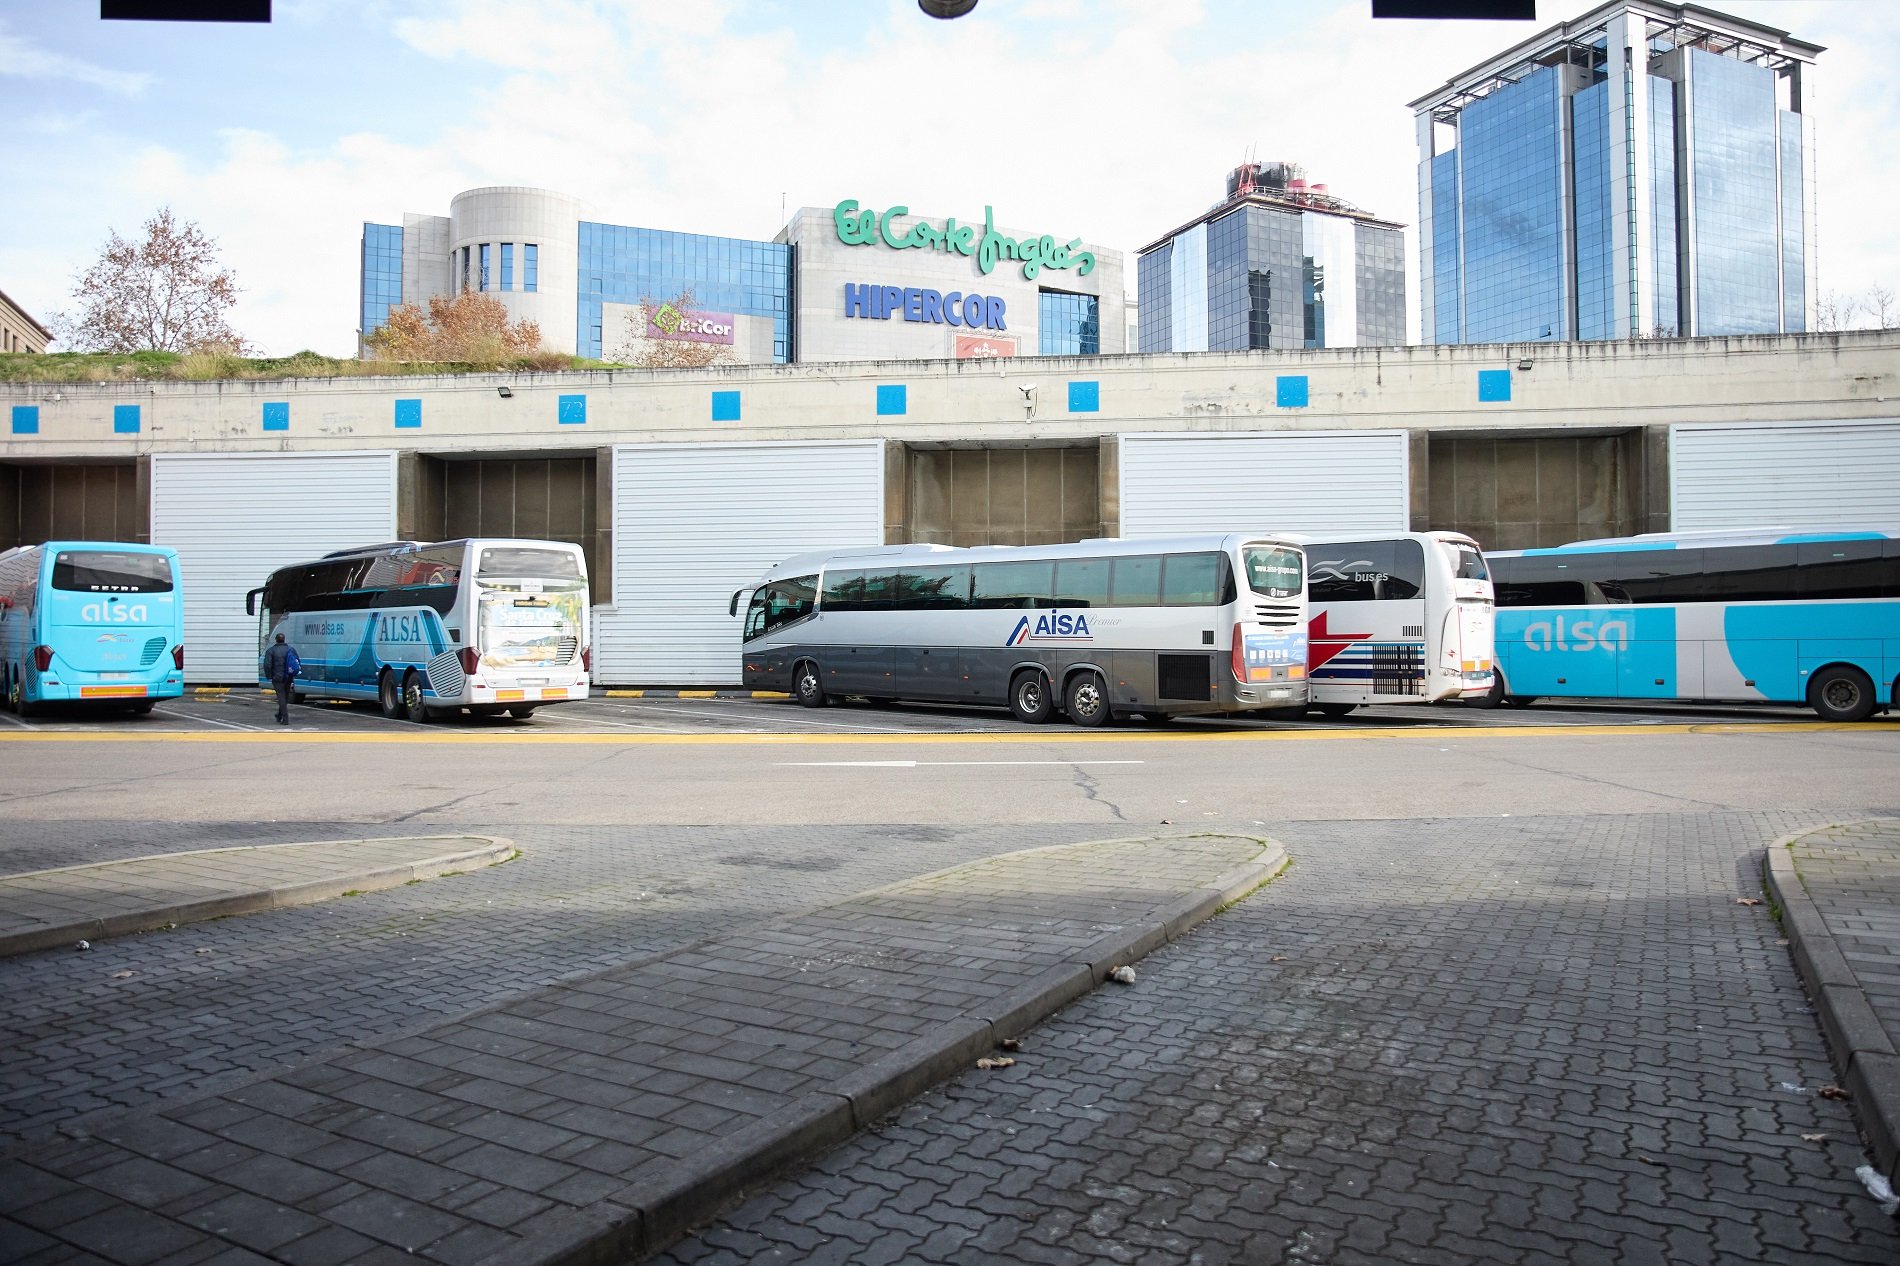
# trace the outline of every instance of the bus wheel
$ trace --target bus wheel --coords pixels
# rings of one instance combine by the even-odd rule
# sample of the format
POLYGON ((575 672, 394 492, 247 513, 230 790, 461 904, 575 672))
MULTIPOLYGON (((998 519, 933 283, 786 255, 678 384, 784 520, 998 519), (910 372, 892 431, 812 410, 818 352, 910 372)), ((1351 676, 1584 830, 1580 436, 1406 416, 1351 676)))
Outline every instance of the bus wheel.
POLYGON ((32 717, 39 712, 39 706, 25 697, 23 681, 19 676, 14 676, 9 682, 7 698, 10 709, 23 718, 32 717))
POLYGON ((155 702, 151 700, 146 700, 135 703, 130 706, 131 713, 135 715, 149 715, 154 710, 155 702))
POLYGON ((406 718, 402 694, 397 678, 391 670, 385 668, 379 676, 379 689, 378 700, 383 716, 393 720, 401 720, 406 718))
POLYGON ((1336 703, 1317 703, 1309 705, 1310 709, 1328 718, 1337 719, 1347 716, 1357 709, 1358 704, 1336 703))
POLYGON ((1094 727, 1105 725, 1111 718, 1112 713, 1104 682, 1098 674, 1090 671, 1077 674, 1070 682, 1067 693, 1066 709, 1071 721, 1078 725, 1094 727))
POLYGON ((509 709, 509 714, 516 719, 525 720, 533 716, 536 709, 535 706, 516 706, 509 709))
POLYGON ((402 704, 408 718, 419 723, 428 721, 431 717, 424 697, 423 682, 421 676, 412 668, 404 676, 402 684, 402 704))
POLYGON ((825 706, 827 699, 815 661, 805 660, 799 662, 794 671, 794 692, 799 703, 804 706, 814 708, 825 706))
POLYGON ((1018 721, 1028 724, 1039 724, 1047 721, 1053 709, 1046 677, 1039 671, 1025 671, 1018 674, 1011 683, 1010 694, 1011 711, 1018 721))
POLYGON ((1465 706, 1482 709, 1493 709, 1505 701, 1505 682, 1501 673, 1494 673, 1494 681, 1492 686, 1484 695, 1464 700, 1465 706))
POLYGON ((1532 695, 1513 695, 1507 694, 1502 701, 1515 708, 1521 709, 1528 708, 1539 697, 1532 695))
POLYGON ((1855 722, 1869 717, 1876 707, 1871 680, 1859 670, 1850 666, 1832 666, 1817 673, 1809 684, 1808 703, 1824 720, 1836 722, 1855 722))

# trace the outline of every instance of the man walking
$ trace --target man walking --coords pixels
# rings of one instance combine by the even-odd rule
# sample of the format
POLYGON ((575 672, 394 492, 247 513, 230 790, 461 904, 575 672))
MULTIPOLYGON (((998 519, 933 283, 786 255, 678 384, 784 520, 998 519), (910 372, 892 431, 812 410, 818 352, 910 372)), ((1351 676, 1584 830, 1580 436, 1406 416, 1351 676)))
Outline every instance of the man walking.
POLYGON ((301 669, 301 661, 294 647, 288 645, 282 632, 276 634, 274 644, 265 652, 265 674, 274 687, 277 704, 276 719, 280 725, 289 725, 289 709, 293 682, 301 669))

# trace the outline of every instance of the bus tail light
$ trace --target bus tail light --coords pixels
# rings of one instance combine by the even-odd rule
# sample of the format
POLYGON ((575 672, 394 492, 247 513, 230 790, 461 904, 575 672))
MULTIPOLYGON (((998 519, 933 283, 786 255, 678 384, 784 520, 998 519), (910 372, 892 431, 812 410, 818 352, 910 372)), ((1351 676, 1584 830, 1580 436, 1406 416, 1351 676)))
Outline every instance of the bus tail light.
POLYGON ((1245 653, 1243 627, 1236 622, 1233 631, 1231 657, 1231 671, 1236 682, 1244 684, 1248 681, 1245 653))
POLYGON ((476 646, 470 645, 462 648, 459 653, 460 662, 463 672, 467 675, 472 676, 479 670, 481 652, 476 646))
POLYGON ((592 666, 592 658, 591 645, 581 647, 581 660, 584 671, 591 672, 592 666))
POLYGON ((176 668, 182 671, 185 665, 185 649, 182 643, 173 646, 172 656, 176 668))
POLYGON ((54 656, 54 650, 49 645, 38 645, 33 650, 33 654, 35 665, 38 671, 44 673, 50 669, 54 656))

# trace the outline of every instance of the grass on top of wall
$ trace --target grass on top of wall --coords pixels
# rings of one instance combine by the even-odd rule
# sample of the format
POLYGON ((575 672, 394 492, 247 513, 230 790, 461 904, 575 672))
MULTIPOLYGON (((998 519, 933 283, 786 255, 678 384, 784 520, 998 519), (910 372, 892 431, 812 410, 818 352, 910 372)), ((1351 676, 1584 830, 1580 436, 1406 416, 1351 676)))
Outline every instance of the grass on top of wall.
POLYGON ((138 381, 201 381, 423 375, 511 372, 544 372, 620 368, 612 363, 549 352, 511 358, 493 365, 452 362, 406 362, 327 357, 309 350, 278 358, 251 358, 214 352, 182 353, 148 352, 127 353, 0 353, 0 381, 103 383, 138 381))

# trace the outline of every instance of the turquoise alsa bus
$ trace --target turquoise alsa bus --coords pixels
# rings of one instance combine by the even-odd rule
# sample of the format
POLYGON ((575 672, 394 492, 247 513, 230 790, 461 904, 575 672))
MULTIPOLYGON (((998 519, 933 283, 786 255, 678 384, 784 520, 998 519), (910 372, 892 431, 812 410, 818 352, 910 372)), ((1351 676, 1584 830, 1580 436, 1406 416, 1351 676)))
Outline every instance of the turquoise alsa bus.
POLYGON ((79 704, 149 713, 158 701, 183 695, 183 608, 176 551, 166 547, 119 542, 53 541, 0 552, 0 682, 8 708, 25 717, 50 704, 79 704))
POLYGON ((1855 722, 1900 704, 1900 529, 1880 528, 1830 530, 1784 528, 1663 534, 1585 541, 1554 548, 1487 553, 1496 600, 1497 681, 1487 702, 1526 705, 1538 697, 1804 704, 1828 721, 1855 722))

